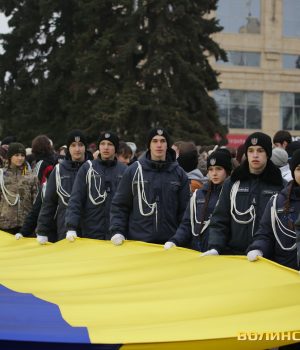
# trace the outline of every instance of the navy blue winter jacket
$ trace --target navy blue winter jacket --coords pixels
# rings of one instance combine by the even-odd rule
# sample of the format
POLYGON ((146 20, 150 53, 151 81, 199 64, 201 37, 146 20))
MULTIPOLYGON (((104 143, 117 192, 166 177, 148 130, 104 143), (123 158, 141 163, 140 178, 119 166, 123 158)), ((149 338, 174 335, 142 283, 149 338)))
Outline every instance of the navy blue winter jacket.
POLYGON ((193 220, 195 224, 194 229, 194 234, 192 233, 191 220, 190 216, 191 212, 191 205, 192 197, 187 207, 180 225, 177 230, 175 235, 168 240, 175 243, 178 246, 190 247, 196 250, 204 252, 208 249, 208 241, 209 227, 205 225, 203 221, 207 222, 209 220, 217 202, 223 185, 214 185, 210 182, 204 185, 202 189, 197 190, 195 196, 196 211, 196 215, 197 221, 202 223, 197 223, 193 220), (203 212, 205 204, 206 198, 209 194, 207 209, 203 218, 203 212), (204 229, 202 233, 199 232, 203 229, 204 229), (209 188, 211 189, 209 193, 209 188), (197 236, 193 235, 196 234, 197 236))
POLYGON ((263 251, 263 256, 280 264, 294 269, 298 269, 295 230, 289 226, 289 221, 293 225, 298 217, 300 210, 300 186, 293 186, 290 196, 288 210, 287 212, 284 210, 289 190, 292 183, 289 183, 278 195, 276 199, 276 211, 278 219, 284 232, 279 228, 277 220, 274 221, 276 230, 275 234, 272 226, 271 213, 271 209, 275 198, 271 198, 265 210, 258 229, 253 238, 253 241, 247 250, 248 251, 257 249, 263 251), (283 249, 280 245, 281 245, 285 248, 294 248, 287 250, 283 249), (287 231, 292 230, 293 232, 287 231))
POLYGON ((117 191, 113 199, 111 207, 111 223, 110 230, 112 234, 119 233, 123 234, 127 239, 162 244, 175 234, 177 228, 182 218, 188 202, 190 194, 188 178, 184 170, 180 167, 175 159, 175 152, 172 150, 167 150, 167 160, 164 162, 151 161, 149 151, 137 162, 131 165, 124 174, 117 191), (152 205, 153 214, 147 215, 152 209, 143 201, 142 185, 144 185, 144 193, 147 203, 152 205), (139 177, 138 164, 141 163, 143 180, 139 177), (139 207, 139 198, 141 201, 142 208, 139 207), (142 192, 138 195, 139 188, 142 192))
POLYGON ((56 240, 60 240, 66 237, 65 213, 69 199, 68 195, 70 195, 78 170, 83 163, 75 162, 65 159, 61 163, 56 165, 49 178, 47 184, 45 195, 39 215, 38 219, 37 232, 40 235, 48 236, 49 238, 54 235, 52 222, 56 219, 56 233, 55 231, 56 240), (59 174, 61 181, 61 186, 60 197, 58 194, 56 182, 57 178, 57 169, 59 169, 59 174))
POLYGON ((82 166, 78 172, 73 188, 66 213, 66 225, 68 230, 73 230, 78 231, 81 227, 82 237, 98 239, 106 239, 110 238, 109 231, 109 217, 111 201, 124 172, 128 167, 114 159, 106 161, 99 158, 91 162, 87 162, 82 166), (88 179, 88 174, 92 169, 90 181, 88 179), (90 163, 92 167, 90 170, 90 163))
POLYGON ((242 165, 235 169, 230 178, 225 180, 219 200, 211 218, 209 230, 209 236, 208 249, 215 249, 221 254, 225 254, 244 255, 249 245, 252 241, 253 235, 256 231, 265 208, 271 196, 279 192, 283 187, 283 181, 280 170, 269 160, 265 169, 262 174, 258 175, 250 174, 247 159, 242 165), (233 186, 238 186, 235 198, 233 200, 233 186), (252 207, 252 218, 250 213, 245 213, 252 207), (231 205, 235 205, 231 213, 231 205))

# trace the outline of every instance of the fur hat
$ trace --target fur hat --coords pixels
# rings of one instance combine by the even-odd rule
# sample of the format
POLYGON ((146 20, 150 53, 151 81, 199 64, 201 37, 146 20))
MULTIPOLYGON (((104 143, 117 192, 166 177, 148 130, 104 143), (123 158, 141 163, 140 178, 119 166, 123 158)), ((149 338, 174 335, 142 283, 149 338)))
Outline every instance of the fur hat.
POLYGON ((290 161, 290 168, 292 177, 295 179, 294 174, 294 172, 296 168, 300 163, 300 149, 299 149, 294 152, 292 157, 290 161))
POLYGON ((73 142, 82 142, 86 148, 87 146, 87 140, 85 134, 80 130, 74 130, 70 132, 69 133, 67 136, 67 146, 68 150, 70 146, 73 142))
POLYGON ((166 129, 159 127, 155 128, 154 128, 149 131, 147 141, 147 147, 149 150, 151 141, 155 136, 163 136, 166 140, 168 149, 169 148, 171 147, 171 143, 170 136, 166 129))
POLYGON ((230 152, 224 149, 224 150, 221 151, 220 149, 216 151, 212 153, 211 153, 207 159, 207 169, 211 166, 219 166, 223 167, 229 174, 232 170, 232 164, 230 152))
POLYGON ((98 147, 99 147, 100 142, 104 140, 107 140, 114 144, 115 148, 115 153, 117 153, 119 146, 119 139, 117 135, 115 133, 111 132, 105 132, 101 134, 98 140, 98 147))
POLYGON ((271 138, 267 134, 260 132, 255 132, 250 135, 247 138, 244 145, 245 145, 245 154, 247 158, 247 151, 250 146, 260 146, 264 149, 266 153, 268 158, 271 158, 272 154, 272 142, 271 138))
POLYGON ((274 147, 272 151, 271 161, 278 167, 280 167, 285 166, 288 162, 288 154, 284 149, 279 147, 274 147))
POLYGON ((26 150, 24 145, 20 143, 14 142, 13 142, 9 144, 9 146, 7 154, 7 158, 10 159, 15 155, 19 153, 24 154, 22 155, 26 156, 26 150))

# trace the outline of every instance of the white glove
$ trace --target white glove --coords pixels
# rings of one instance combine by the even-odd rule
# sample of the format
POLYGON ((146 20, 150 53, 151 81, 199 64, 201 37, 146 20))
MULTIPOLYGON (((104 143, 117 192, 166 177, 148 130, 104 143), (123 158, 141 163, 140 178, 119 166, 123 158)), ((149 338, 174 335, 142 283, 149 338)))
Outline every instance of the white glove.
POLYGON ((172 249, 170 248, 176 247, 176 244, 172 242, 167 241, 164 245, 164 249, 167 250, 172 249))
POLYGON ((74 242, 76 240, 77 236, 76 231, 72 230, 68 230, 70 231, 67 231, 66 235, 66 239, 71 242, 74 242))
POLYGON ((36 239, 39 244, 43 245, 47 243, 48 241, 48 237, 46 236, 38 235, 37 233, 37 237, 36 239))
POLYGON ((15 239, 18 240, 24 238, 24 236, 20 233, 16 233, 15 235, 15 239))
POLYGON ((263 256, 263 252, 260 250, 252 250, 247 253, 247 257, 250 262, 256 261, 259 258, 257 257, 261 257, 263 256))
POLYGON ((209 250, 199 255, 202 256, 208 256, 219 255, 218 251, 216 249, 213 249, 209 250))
POLYGON ((112 235, 111 242, 115 245, 122 245, 125 240, 125 238, 122 234, 118 233, 116 234, 113 236, 112 235))

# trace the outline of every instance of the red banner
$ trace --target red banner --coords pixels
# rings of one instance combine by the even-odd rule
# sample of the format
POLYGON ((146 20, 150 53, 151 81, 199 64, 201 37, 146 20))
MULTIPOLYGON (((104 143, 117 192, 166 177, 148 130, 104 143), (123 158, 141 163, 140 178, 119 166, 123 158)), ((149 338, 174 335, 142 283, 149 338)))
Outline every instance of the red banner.
POLYGON ((228 142, 227 147, 237 148, 242 144, 243 144, 248 136, 249 135, 243 134, 227 134, 226 139, 227 137, 228 142))

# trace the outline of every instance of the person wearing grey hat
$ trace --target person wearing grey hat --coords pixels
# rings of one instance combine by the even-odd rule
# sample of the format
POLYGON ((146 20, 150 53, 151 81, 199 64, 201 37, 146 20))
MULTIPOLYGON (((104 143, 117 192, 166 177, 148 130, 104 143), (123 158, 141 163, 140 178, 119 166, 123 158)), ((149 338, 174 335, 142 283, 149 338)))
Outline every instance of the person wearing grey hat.
POLYGON ((116 159, 116 155, 119 145, 119 138, 115 133, 108 131, 102 133, 98 140, 99 154, 97 158, 91 161, 89 160, 79 169, 71 194, 65 216, 66 231, 66 239, 72 242, 77 239, 77 235, 80 231, 83 238, 101 239, 109 239, 109 217, 111 201, 124 172, 127 167, 116 159))
POLYGON ((271 160, 274 164, 276 166, 280 169, 283 179, 288 182, 292 180, 292 176, 290 168, 288 161, 288 154, 285 149, 278 147, 276 147, 272 149, 272 153, 271 160))
POLYGON ((18 233, 27 215, 30 211, 34 202, 38 189, 38 178, 29 170, 25 161, 25 157, 26 153, 24 145, 20 143, 12 142, 9 146, 7 154, 8 158, 8 164, 6 168, 0 168, 0 205, 1 209, 0 224, 0 229, 8 232, 12 234, 18 233))
POLYGON ((116 193, 112 201, 111 210, 111 218, 110 231, 112 236, 111 240, 114 245, 121 245, 127 239, 162 244, 174 235, 186 208, 189 198, 189 184, 187 176, 184 171, 177 163, 175 151, 171 148, 171 144, 169 134, 164 128, 159 127, 150 130, 146 141, 148 150, 139 160, 129 166, 124 174, 116 193))
POLYGON ((217 150, 208 157, 207 162, 208 176, 209 180, 202 188, 195 191, 190 200, 180 225, 177 230, 175 235, 170 238, 163 246, 167 250, 175 246, 190 246, 194 249, 200 251, 205 251, 209 248, 207 247, 208 239, 210 218, 218 200, 225 179, 230 175, 232 168, 231 156, 229 152, 217 150))
POLYGON ((272 154, 272 142, 269 136, 261 132, 256 132, 248 136, 245 142, 245 151, 246 159, 235 169, 230 177, 224 183, 221 195, 211 218, 208 242, 208 251, 204 252, 202 256, 211 255, 226 254, 245 255, 254 233, 257 229, 264 210, 270 197, 280 191, 284 184, 280 170, 274 165, 270 159, 272 154))
POLYGON ((298 217, 300 210, 300 149, 294 152, 290 163, 291 171, 293 178, 281 191, 270 199, 265 209, 258 229, 253 237, 253 241, 249 246, 247 250, 247 257, 250 262, 256 261, 261 256, 293 269, 299 270, 299 261, 297 261, 297 243, 300 233, 300 221, 298 217))

